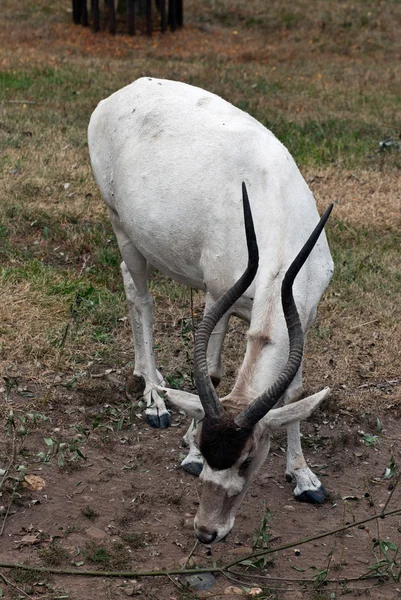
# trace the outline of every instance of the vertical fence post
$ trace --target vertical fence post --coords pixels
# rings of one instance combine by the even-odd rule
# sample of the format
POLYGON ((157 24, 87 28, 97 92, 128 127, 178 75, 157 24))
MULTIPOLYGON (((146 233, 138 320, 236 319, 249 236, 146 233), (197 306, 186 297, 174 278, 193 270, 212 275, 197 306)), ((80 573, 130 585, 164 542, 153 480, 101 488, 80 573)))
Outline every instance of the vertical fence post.
POLYGON ((99 5, 99 0, 91 0, 92 25, 93 30, 94 32, 98 32, 100 28, 100 24, 99 5))
POLYGON ((81 17, 81 24, 86 27, 89 25, 88 16, 87 2, 86 0, 82 0, 81 17))
POLYGON ((108 0, 109 16, 109 30, 110 34, 115 35, 116 31, 116 22, 115 7, 114 0, 108 0))
POLYGON ((129 35, 135 35, 135 1, 133 0, 127 0, 128 20, 128 31, 129 35))
POLYGON ((177 25, 177 21, 176 0, 169 0, 169 9, 168 22, 170 25, 171 31, 175 32, 177 25))
POLYGON ((161 25, 161 33, 165 33, 167 25, 166 5, 166 0, 160 0, 160 5, 161 25))
POLYGON ((151 36, 152 34, 152 0, 146 0, 146 15, 147 31, 147 35, 151 36))
MULTIPOLYGON (((168 24, 173 32, 179 27, 183 27, 183 0, 168 0, 168 10, 167 7, 167 0, 156 0, 157 9, 160 13, 161 32, 165 33, 168 24)), ((72 14, 74 23, 86 26, 89 24, 87 4, 87 0, 72 0, 72 14)), ((128 31, 129 35, 135 35, 136 31, 136 18, 135 14, 136 6, 136 0, 125 0, 125 5, 128 12, 128 31)), ((145 4, 146 34, 151 36, 153 31, 152 14, 152 0, 141 0, 141 13, 145 4)), ((100 31, 100 19, 99 0, 91 0, 91 12, 92 28, 94 32, 100 31)), ((109 30, 111 34, 116 34, 116 19, 115 0, 104 0, 104 4, 108 6, 109 20, 109 30)))
POLYGON ((72 0, 72 6, 73 22, 76 24, 80 24, 81 20, 81 11, 82 7, 81 2, 83 0, 72 0))
POLYGON ((178 27, 182 27, 183 25, 183 0, 176 0, 177 4, 176 14, 177 20, 177 25, 178 27))

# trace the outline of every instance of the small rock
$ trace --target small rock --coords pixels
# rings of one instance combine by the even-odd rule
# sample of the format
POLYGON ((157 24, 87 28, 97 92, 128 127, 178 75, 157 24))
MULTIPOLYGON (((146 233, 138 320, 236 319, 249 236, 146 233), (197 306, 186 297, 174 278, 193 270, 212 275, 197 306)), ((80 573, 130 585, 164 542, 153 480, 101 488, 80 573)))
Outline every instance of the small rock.
POLYGON ((128 586, 125 586, 121 588, 121 590, 124 594, 128 596, 132 596, 135 594, 135 590, 134 586, 130 586, 132 585, 128 586))
POLYGON ((181 567, 187 566, 184 568, 192 568, 196 566, 196 559, 193 557, 192 557, 187 561, 187 557, 184 557, 179 560, 179 564, 181 567))
POLYGON ((291 505, 284 505, 283 508, 283 510, 289 511, 293 511, 296 509, 291 505))
POLYGON ((185 519, 183 524, 183 528, 189 530, 193 530, 194 528, 194 522, 193 518, 189 518, 191 519, 185 519))
POLYGON ((142 584, 138 583, 137 580, 131 580, 128 585, 122 586, 121 585, 121 590, 125 595, 129 596, 133 596, 138 593, 142 587, 142 584))
POLYGON ((224 589, 224 594, 227 595, 243 595, 243 591, 241 588, 234 586, 229 586, 224 589))
POLYGON ((253 588, 252 588, 248 591, 248 595, 254 597, 259 596, 263 591, 261 588, 257 587, 253 588))
POLYGON ((107 534, 105 531, 95 527, 91 527, 86 530, 86 533, 90 538, 95 539, 103 539, 109 536, 107 534))
POLYGON ((210 588, 215 585, 216 581, 215 577, 210 573, 201 573, 197 574, 191 575, 185 577, 185 579, 191 588, 198 590, 206 590, 210 588))

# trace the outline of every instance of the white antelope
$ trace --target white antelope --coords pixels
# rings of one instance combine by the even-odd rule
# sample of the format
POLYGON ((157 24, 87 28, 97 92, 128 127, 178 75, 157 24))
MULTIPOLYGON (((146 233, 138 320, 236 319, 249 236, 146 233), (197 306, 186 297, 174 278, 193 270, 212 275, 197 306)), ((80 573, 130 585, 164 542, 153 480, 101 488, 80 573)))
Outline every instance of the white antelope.
POLYGON ((317 305, 333 274, 333 264, 324 232, 319 236, 329 211, 310 237, 319 219, 314 198, 286 148, 259 122, 214 94, 183 83, 143 77, 99 103, 89 123, 89 149, 94 175, 109 212, 123 260, 121 266, 133 332, 135 351, 135 374, 145 378, 146 419, 153 426, 168 427, 169 415, 164 402, 165 397, 195 419, 186 436, 190 449, 182 465, 188 472, 200 473, 204 488, 194 527, 198 539, 206 544, 221 540, 232 528, 238 506, 268 455, 271 429, 287 426, 287 480, 296 479, 295 495, 299 500, 320 503, 325 499, 325 489, 306 463, 301 449, 299 421, 309 416, 329 392, 328 388, 301 401, 303 336, 315 320, 317 305), (166 388, 155 363, 152 334, 153 310, 147 282, 150 269, 156 268, 177 281, 206 291, 206 315, 198 331, 195 346, 195 376, 199 396, 166 388), (221 379, 221 351, 230 318, 234 313, 249 323, 246 353, 232 392, 220 401, 213 386, 221 379), (246 192, 248 188, 260 260, 257 268, 258 257, 246 192), (241 278, 247 264, 244 222, 250 251, 249 266, 241 278), (243 185, 244 215, 240 198, 241 181, 243 185), (286 405, 272 409, 281 397, 286 405))

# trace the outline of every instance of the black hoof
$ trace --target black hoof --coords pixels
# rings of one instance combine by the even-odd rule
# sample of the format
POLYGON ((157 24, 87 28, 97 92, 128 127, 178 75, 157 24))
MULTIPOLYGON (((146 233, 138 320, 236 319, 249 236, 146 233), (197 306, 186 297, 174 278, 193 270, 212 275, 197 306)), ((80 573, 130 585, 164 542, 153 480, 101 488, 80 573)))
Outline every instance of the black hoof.
POLYGON ((317 491, 313 490, 308 490, 301 493, 300 495, 296 496, 296 499, 301 502, 305 502, 313 504, 322 504, 327 497, 327 493, 324 487, 320 485, 320 487, 317 491))
POLYGON ((183 469, 188 473, 197 477, 199 476, 202 470, 203 466, 203 464, 198 462, 190 462, 183 465, 182 466, 183 469))
POLYGON ((171 421, 170 414, 167 412, 160 415, 149 414, 145 413, 146 421, 149 426, 153 428, 163 428, 161 429, 167 428, 171 425, 171 421))

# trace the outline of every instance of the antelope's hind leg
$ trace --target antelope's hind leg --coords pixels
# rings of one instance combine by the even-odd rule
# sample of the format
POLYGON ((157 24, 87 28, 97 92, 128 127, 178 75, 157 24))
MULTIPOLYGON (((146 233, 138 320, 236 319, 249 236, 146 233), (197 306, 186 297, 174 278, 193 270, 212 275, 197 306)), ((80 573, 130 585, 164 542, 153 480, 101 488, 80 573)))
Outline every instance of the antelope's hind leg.
MULTIPOLYGON (((327 496, 327 492, 318 478, 308 466, 302 452, 300 428, 300 423, 296 422, 287 426, 287 456, 286 477, 287 481, 291 482, 295 479, 296 485, 294 492, 296 499, 302 502, 318 504, 323 503, 327 496)), ((284 399, 286 405, 297 400, 301 397, 302 391, 302 368, 301 366, 292 383, 285 394, 284 399)))
POLYGON ((145 389, 143 395, 146 402, 145 414, 147 423, 152 427, 159 428, 170 427, 170 415, 166 408, 164 401, 158 393, 155 386, 164 384, 162 376, 156 368, 153 346, 152 328, 153 324, 153 302, 147 286, 147 269, 145 260, 145 276, 138 277, 138 272, 135 273, 135 282, 124 260, 121 264, 121 268, 134 338, 135 358, 134 374, 143 377, 145 381, 145 389))

